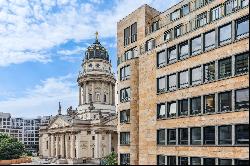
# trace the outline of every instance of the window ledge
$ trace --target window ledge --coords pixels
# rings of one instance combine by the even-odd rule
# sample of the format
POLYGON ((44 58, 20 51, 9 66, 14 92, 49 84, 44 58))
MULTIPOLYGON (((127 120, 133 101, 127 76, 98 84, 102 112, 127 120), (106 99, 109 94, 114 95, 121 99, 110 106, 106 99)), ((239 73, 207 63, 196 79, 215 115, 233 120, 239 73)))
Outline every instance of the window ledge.
POLYGON ((130 125, 132 123, 128 122, 123 122, 121 123, 120 121, 120 125, 130 125))

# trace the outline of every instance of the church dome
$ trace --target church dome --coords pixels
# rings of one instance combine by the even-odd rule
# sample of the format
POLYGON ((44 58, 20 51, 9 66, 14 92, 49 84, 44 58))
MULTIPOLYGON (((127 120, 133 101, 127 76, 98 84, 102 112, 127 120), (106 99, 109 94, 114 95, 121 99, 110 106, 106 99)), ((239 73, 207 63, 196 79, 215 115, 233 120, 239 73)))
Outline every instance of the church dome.
POLYGON ((101 59, 109 61, 109 57, 108 52, 101 44, 98 39, 98 33, 96 33, 96 40, 92 45, 88 47, 86 52, 85 55, 85 60, 94 59, 101 59))

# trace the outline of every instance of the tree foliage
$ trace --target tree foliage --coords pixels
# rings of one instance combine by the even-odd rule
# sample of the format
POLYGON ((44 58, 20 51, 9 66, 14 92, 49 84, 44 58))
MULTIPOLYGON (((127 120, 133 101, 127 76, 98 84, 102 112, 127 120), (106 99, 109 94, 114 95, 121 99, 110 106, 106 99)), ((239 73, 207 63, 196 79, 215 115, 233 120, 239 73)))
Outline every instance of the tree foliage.
POLYGON ((9 136, 4 134, 0 134, 0 160, 6 160, 17 159, 21 157, 25 151, 24 145, 15 138, 13 138, 9 136))
POLYGON ((107 165, 118 165, 117 156, 118 155, 114 152, 112 152, 112 153, 104 158, 104 164, 107 165))

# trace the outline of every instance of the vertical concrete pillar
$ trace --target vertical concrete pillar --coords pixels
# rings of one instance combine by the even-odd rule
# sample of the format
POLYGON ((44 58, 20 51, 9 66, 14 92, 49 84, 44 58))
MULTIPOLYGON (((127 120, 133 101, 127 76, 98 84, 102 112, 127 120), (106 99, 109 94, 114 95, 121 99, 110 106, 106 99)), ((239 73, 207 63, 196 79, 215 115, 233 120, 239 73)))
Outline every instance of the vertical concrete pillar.
POLYGON ((62 134, 61 137, 60 143, 61 141, 60 145, 61 143, 61 150, 60 148, 61 152, 62 153, 60 153, 62 158, 65 158, 65 136, 66 135, 62 134))
POLYGON ((100 152, 99 147, 100 149, 99 138, 99 133, 96 133, 95 136, 95 158, 99 158, 99 154, 100 152))
POLYGON ((57 134, 56 139, 56 156, 57 158, 60 154, 59 147, 59 136, 57 134))
POLYGON ((55 157, 55 138, 54 134, 51 134, 51 145, 50 143, 51 149, 51 153, 50 157, 55 157))
POLYGON ((80 85, 79 90, 79 106, 82 105, 82 89, 80 85))
POLYGON ((219 127, 217 126, 215 126, 215 145, 219 145, 219 127))
POLYGON ((217 93, 215 93, 215 113, 218 113, 219 111, 219 94, 217 93))
POLYGON ((232 145, 234 146, 236 144, 236 140, 235 129, 235 125, 232 125, 232 145))
POLYGON ((109 104, 112 105, 112 86, 113 85, 109 84, 109 104))
POLYGON ((71 137, 71 159, 75 159, 76 158, 75 155, 75 134, 72 134, 71 137))
POLYGON ((51 145, 51 141, 52 135, 49 135, 48 140, 49 138, 48 143, 48 157, 52 156, 51 155, 51 147, 52 149, 51 145))
POLYGON ((108 153, 110 154, 112 151, 112 137, 110 132, 108 135, 108 153))

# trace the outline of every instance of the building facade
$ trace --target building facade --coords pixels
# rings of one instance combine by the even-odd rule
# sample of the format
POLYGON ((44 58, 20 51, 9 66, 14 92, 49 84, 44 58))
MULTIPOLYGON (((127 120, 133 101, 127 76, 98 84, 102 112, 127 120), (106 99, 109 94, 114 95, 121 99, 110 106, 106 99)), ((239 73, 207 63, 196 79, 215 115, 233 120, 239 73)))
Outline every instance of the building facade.
POLYGON ((118 128, 118 136, 119 142, 118 146, 119 164, 144 165, 182 165, 233 164, 249 164, 249 0, 184 0, 162 13, 147 5, 141 7, 120 21, 117 26, 118 46, 118 91, 120 99, 117 107, 119 119, 118 128))
POLYGON ((47 119, 51 117, 39 117, 35 119, 14 118, 11 117, 11 114, 7 113, 0 113, 0 133, 4 133, 16 138, 25 145, 26 150, 30 151, 31 152, 38 152, 39 142, 39 130, 40 126, 42 123, 42 119, 47 119))
POLYGON ((115 83, 116 81, 111 69, 112 67, 107 50, 101 45, 96 37, 96 41, 87 49, 83 63, 81 72, 80 72, 77 80, 79 87, 79 106, 74 111, 71 106, 67 110, 67 115, 62 115, 61 106, 59 106, 58 115, 53 118, 48 125, 40 129, 40 153, 43 158, 53 158, 55 162, 59 163, 78 164, 85 162, 89 160, 97 161, 108 155, 113 151, 117 151, 117 117, 115 107, 115 83))

